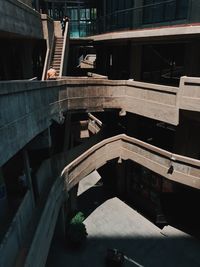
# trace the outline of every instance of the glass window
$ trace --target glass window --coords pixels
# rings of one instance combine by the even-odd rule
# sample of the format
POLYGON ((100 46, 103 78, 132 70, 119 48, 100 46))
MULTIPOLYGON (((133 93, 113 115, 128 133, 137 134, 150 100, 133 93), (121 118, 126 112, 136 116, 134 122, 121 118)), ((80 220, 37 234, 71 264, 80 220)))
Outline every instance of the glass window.
POLYGON ((86 19, 89 20, 90 20, 90 9, 86 9, 85 11, 86 15, 86 19))
POLYGON ((181 1, 177 1, 176 6, 176 19, 183 19, 187 18, 187 14, 189 5, 188 0, 183 0, 181 1))
POLYGON ((187 18, 188 2, 190 1, 186 0, 176 0, 172 1, 162 0, 145 0, 144 3, 145 6, 143 12, 143 23, 147 24, 154 23, 177 20, 178 19, 183 19, 187 18))
POLYGON ((70 12, 70 19, 73 20, 78 20, 78 10, 76 9, 71 9, 70 12))
POLYGON ((96 8, 92 8, 91 11, 91 19, 96 19, 97 15, 97 12, 96 8))
POLYGON ((86 18, 86 14, 85 9, 80 9, 80 20, 85 20, 86 18))

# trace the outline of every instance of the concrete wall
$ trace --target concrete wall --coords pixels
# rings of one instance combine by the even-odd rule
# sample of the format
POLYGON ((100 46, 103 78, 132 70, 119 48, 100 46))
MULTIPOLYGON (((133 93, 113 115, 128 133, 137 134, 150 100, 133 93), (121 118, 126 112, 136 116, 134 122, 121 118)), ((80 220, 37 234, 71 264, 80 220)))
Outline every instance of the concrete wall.
POLYGON ((47 201, 41 217, 37 228, 34 237, 32 244, 25 262, 24 266, 27 267, 41 267, 45 266, 46 259, 48 255, 48 253, 53 235, 61 205, 62 205, 65 199, 65 194, 63 190, 63 182, 61 178, 59 177, 56 181, 51 190, 47 201))
POLYGON ((181 78, 180 87, 180 109, 186 110, 195 111, 199 112, 200 106, 200 100, 199 102, 200 96, 200 79, 198 78, 187 77, 183 77, 181 78))
POLYGON ((31 195, 29 191, 28 191, 25 196, 10 226, 8 231, 0 245, 0 267, 13 267, 20 248, 21 248, 23 239, 25 237, 25 233, 27 229, 27 226, 30 221, 33 210, 33 205, 31 195))
POLYGON ((84 78, 78 79, 71 79, 55 81, 41 82, 32 81, 4 82, 0 82, 0 133, 1 143, 0 164, 2 165, 20 149, 38 134, 49 127, 54 119, 62 124, 63 118, 62 113, 68 110, 103 111, 103 109, 118 108, 144 116, 174 124, 178 124, 178 112, 177 99, 178 88, 136 82, 122 81, 109 81, 105 79, 84 78))
POLYGON ((110 138, 106 139, 89 149, 65 167, 61 175, 64 177, 67 190, 69 190, 79 182, 84 177, 94 170, 97 169, 103 165, 108 161, 112 159, 131 160, 168 179, 177 182, 196 188, 200 189, 200 173, 199 171, 200 161, 175 154, 164 150, 129 136, 123 134, 110 138), (169 169, 172 165, 174 170, 170 174, 169 169))
POLYGON ((14 35, 18 35, 24 37, 24 36, 29 37, 41 39, 43 38, 42 24, 40 14, 28 6, 23 4, 24 3, 14 0, 3 0, 5 1, 0 1, 0 18, 1 16, 0 25, 0 35, 4 33, 4 34, 13 36, 14 35))
POLYGON ((119 109, 157 120, 163 121, 175 125, 179 123, 179 109, 200 112, 200 89, 200 80, 197 78, 183 78, 179 88, 158 85, 132 81, 111 81, 104 79, 86 78, 61 80, 57 81, 39 82, 24 81, 14 82, 1 82, 0 85, 0 135, 1 143, 0 164, 2 165, 20 149, 38 134, 49 127, 54 119, 62 124, 63 118, 62 113, 69 110, 102 111, 105 109, 119 109))

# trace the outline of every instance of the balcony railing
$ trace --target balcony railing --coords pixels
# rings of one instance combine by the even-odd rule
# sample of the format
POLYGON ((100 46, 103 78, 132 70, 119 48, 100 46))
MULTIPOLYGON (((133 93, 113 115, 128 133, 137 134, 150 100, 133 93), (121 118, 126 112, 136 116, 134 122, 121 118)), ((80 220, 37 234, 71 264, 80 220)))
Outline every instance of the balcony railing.
POLYGON ((189 0, 169 0, 163 2, 145 5, 137 7, 126 9, 121 10, 117 10, 104 16, 99 17, 95 20, 87 21, 75 21, 71 20, 71 37, 82 37, 87 36, 120 30, 128 30, 144 28, 148 28, 167 25, 172 25, 190 23, 196 22, 200 21, 200 17, 195 10, 195 5, 198 5, 189 0))

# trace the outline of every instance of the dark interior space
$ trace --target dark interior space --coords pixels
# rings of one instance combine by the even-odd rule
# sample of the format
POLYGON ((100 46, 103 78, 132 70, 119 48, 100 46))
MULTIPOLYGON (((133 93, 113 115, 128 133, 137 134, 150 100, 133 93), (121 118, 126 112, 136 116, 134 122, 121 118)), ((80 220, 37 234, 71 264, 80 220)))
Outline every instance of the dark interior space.
POLYGON ((164 44, 157 44, 145 45, 143 46, 142 67, 142 81, 153 83, 162 84, 167 85, 178 86, 180 79, 180 77, 185 75, 184 65, 185 51, 185 43, 166 43, 164 44))
POLYGON ((0 68, 0 80, 17 80, 30 79, 35 77, 39 80, 41 80, 46 50, 46 44, 45 40, 41 40, 19 39, 2 39, 0 42, 0 63, 1 61, 0 68))

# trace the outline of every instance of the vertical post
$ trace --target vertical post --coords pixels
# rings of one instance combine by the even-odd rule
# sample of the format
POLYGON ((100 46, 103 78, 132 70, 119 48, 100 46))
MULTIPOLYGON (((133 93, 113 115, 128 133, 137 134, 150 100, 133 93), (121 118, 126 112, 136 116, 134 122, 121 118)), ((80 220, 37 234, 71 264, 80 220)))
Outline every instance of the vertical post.
POLYGON ((2 217, 3 218, 6 212, 7 208, 7 199, 6 188, 4 180, 2 168, 0 168, 0 221, 2 217))
POLYGON ((64 144, 63 151, 67 151, 65 150, 69 149, 70 143, 70 137, 71 121, 71 113, 68 112, 66 115, 65 120, 65 125, 64 140, 64 144))
POLYGON ((123 162, 121 158, 119 158, 117 163, 116 166, 117 182, 117 191, 119 195, 124 196, 122 195, 126 194, 126 179, 125 166, 125 162, 123 162))
POLYGON ((34 195, 32 182, 30 170, 30 166, 28 154, 26 149, 24 149, 23 152, 24 165, 26 178, 27 180, 28 189, 29 189, 31 193, 33 208, 35 204, 35 200, 34 195))
POLYGON ((39 0, 35 0, 35 7, 38 12, 39 12, 39 0))
POLYGON ((70 208, 71 212, 73 212, 77 210, 77 198, 78 188, 78 184, 72 188, 69 193, 69 198, 70 208))
MULTIPOLYGON (((103 32, 107 31, 106 30, 106 0, 104 0, 103 9, 103 32)), ((101 22, 100 21, 100 23, 101 23, 101 22)))
POLYGON ((66 228, 65 230, 66 224, 66 220, 65 211, 64 204, 62 205, 61 206, 58 217, 55 231, 57 237, 61 240, 63 240, 65 237, 66 232, 65 234, 65 232, 66 228))
POLYGON ((81 34, 80 23, 80 2, 78 5, 78 28, 79 34, 78 32, 79 37, 81 37, 80 32, 81 34))

